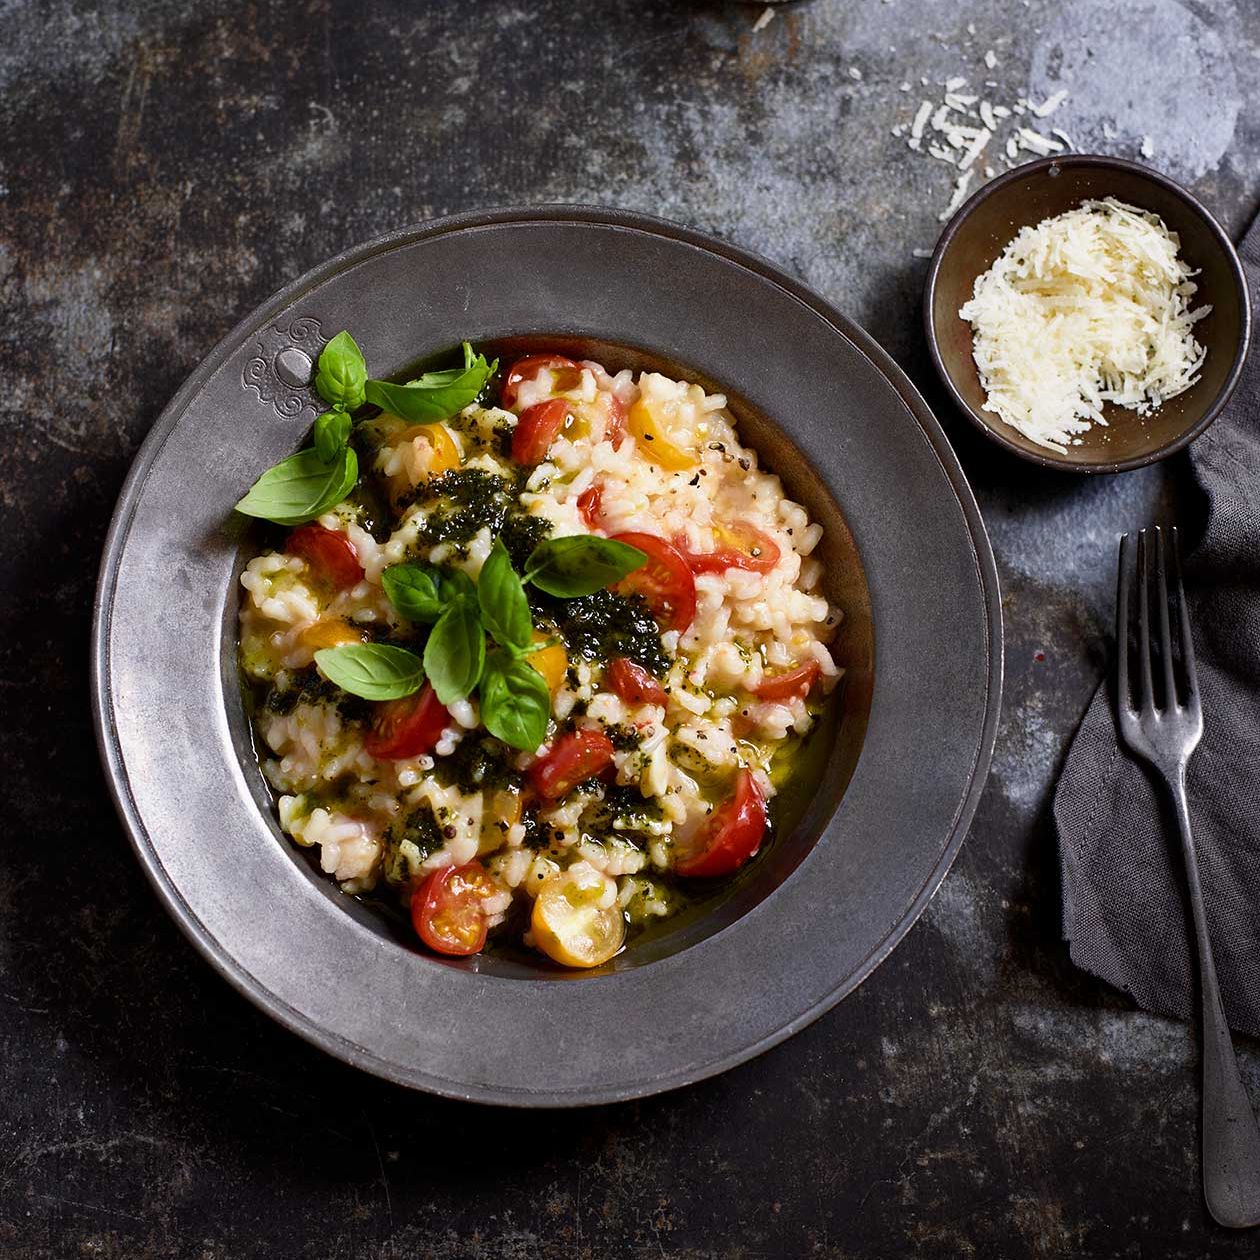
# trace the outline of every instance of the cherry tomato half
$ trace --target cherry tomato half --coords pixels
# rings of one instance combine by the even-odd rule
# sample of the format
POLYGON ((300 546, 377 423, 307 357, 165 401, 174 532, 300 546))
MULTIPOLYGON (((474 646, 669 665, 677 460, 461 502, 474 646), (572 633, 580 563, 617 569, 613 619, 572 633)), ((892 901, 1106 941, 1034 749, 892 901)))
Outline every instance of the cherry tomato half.
POLYGON ((598 730, 581 729, 560 736, 547 754, 529 769, 530 779, 539 796, 550 801, 562 799, 579 783, 599 774, 613 763, 614 748, 608 737, 598 730))
POLYGON ((319 578, 339 589, 349 589, 363 579, 364 573, 353 544, 344 534, 312 522, 293 529, 284 545, 287 552, 304 560, 319 578))
POLYGON ((609 682, 616 694, 629 704, 639 705, 648 704, 664 706, 667 702, 667 695, 661 683, 646 669, 625 657, 614 657, 608 667, 609 682))
POLYGON ((697 461, 692 452, 676 444, 665 436, 666 430, 660 423, 656 414, 643 399, 639 399, 628 409, 628 431, 639 441, 638 452, 647 461, 666 471, 680 471, 696 467, 697 461))
POLYGON ((608 394, 608 416, 604 439, 612 444, 615 449, 619 448, 626 433, 628 412, 625 403, 615 395, 608 394))
POLYGON ((432 686, 426 683, 420 690, 406 697, 377 703, 371 728, 364 739, 364 747, 369 754, 380 759, 399 760, 420 756, 431 751, 450 721, 450 714, 437 698, 432 686))
POLYGON ((536 377, 541 370, 548 369, 554 370, 569 369, 577 376, 572 382, 575 386, 580 378, 581 369, 578 364, 567 358, 553 354, 538 354, 524 357, 516 362, 509 371, 500 392, 501 405, 509 410, 514 407, 521 384, 536 377))
POLYGON ((781 556, 781 549, 769 536, 746 522, 736 521, 729 525, 716 526, 714 530, 717 547, 712 553, 688 553, 686 559, 693 573, 720 573, 732 568, 765 574, 774 569, 781 556))
POLYGON ((516 463, 532 466, 542 462, 546 457, 552 443, 562 430, 571 410, 570 404, 562 398, 552 398, 531 406, 521 413, 512 437, 511 456, 516 463))
POLYGON ((423 942, 432 949, 445 955, 464 956, 479 953, 485 942, 489 925, 483 904, 498 891, 491 877, 478 860, 459 866, 448 866, 434 871, 414 890, 411 900, 412 924, 423 942))
POLYGON ((631 545, 646 553, 648 558, 645 564, 622 579, 613 589, 622 595, 639 595, 644 599, 656 620, 666 630, 686 631, 695 617, 696 599, 694 578, 684 555, 669 542, 656 536, 637 532, 616 534, 613 540, 631 545))
POLYGON ((621 949, 626 935, 626 919, 616 898, 616 882, 588 866, 562 872, 547 879, 538 890, 531 918, 531 928, 536 948, 563 966, 585 968, 598 966, 607 961, 621 949))
POLYGON ((767 813, 764 799, 751 771, 742 768, 738 773, 734 795, 715 810, 705 821, 695 837, 696 851, 693 856, 675 864, 675 872, 678 876, 711 878, 731 874, 758 851, 767 826, 767 813))
POLYGON ((602 487, 599 483, 595 483, 579 495, 577 502, 578 511, 584 523, 592 530, 600 529, 602 501, 602 487))
POLYGON ((779 700, 802 697, 808 694, 820 672, 820 665, 815 659, 783 673, 763 675, 762 681, 752 689, 754 695, 762 699, 769 700, 779 700))

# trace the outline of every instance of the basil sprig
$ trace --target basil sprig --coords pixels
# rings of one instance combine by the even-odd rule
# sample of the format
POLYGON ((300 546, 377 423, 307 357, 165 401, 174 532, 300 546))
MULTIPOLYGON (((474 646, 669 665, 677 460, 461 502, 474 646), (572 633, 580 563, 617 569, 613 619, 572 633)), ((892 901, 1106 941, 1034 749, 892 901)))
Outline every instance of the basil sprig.
POLYGON ((380 380, 368 379, 365 386, 366 401, 411 422, 423 424, 440 422, 458 413, 477 399, 489 378, 497 368, 498 361, 488 362, 482 354, 474 355, 469 342, 463 342, 464 368, 426 373, 402 385, 380 380))
POLYGON ((325 462, 315 448, 305 449, 283 460, 262 475, 234 508, 242 514, 271 521, 286 526, 294 526, 313 519, 342 501, 354 487, 358 476, 357 456, 352 448, 343 445, 332 464, 325 462))
POLYGON ((642 550, 621 542, 593 535, 576 535, 543 540, 531 553, 525 566, 524 579, 549 594, 562 598, 574 598, 591 594, 617 582, 646 563, 647 555, 642 550))
MULTIPOLYGON (((408 621, 432 626, 421 658, 393 647, 387 663, 370 654, 374 644, 344 649, 354 655, 340 658, 341 648, 326 650, 315 657, 321 668, 338 686, 369 699, 394 698, 378 675, 405 657, 410 680, 428 679, 441 703, 448 706, 478 692, 482 721, 491 734, 513 747, 531 752, 544 741, 551 714, 551 697, 546 682, 530 662, 530 654, 549 645, 537 643, 524 582, 515 570, 501 539, 496 539, 475 583, 462 570, 440 573, 413 562, 391 566, 382 573, 382 585, 395 610, 408 621), (339 671, 336 677, 323 666, 326 659, 339 671), (487 652, 487 634, 496 646, 487 652)), ((644 563, 647 557, 637 549, 590 535, 545 541, 533 550, 526 564, 526 580, 561 598, 589 593, 618 580, 644 563)))
POLYGON ((383 701, 404 697, 418 691, 425 679, 425 670, 420 658, 406 649, 394 645, 375 643, 354 643, 319 650, 314 655, 315 662, 326 677, 344 690, 370 700, 383 701))
POLYGON ((449 418, 477 399, 496 366, 463 342, 463 367, 427 373, 403 386, 368 378, 365 358, 350 333, 344 329, 331 339, 320 354, 313 385, 330 408, 318 416, 313 427, 313 445, 273 467, 259 478, 235 508, 244 514, 291 526, 313 519, 341 501, 353 488, 358 478, 358 459, 349 444, 354 422, 352 413, 369 401, 414 423, 433 423, 449 418))

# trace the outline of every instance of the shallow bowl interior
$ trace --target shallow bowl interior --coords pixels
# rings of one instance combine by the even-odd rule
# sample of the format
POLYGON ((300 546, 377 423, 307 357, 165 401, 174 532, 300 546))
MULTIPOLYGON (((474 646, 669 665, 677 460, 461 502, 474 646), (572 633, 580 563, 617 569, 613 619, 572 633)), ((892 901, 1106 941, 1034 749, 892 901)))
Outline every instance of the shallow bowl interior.
POLYGON ((928 273, 924 310, 926 333, 933 360, 950 393, 972 422, 1006 449, 1040 464, 1082 473, 1119 471, 1154 462, 1187 445, 1211 423, 1231 394, 1246 354, 1250 330, 1246 283, 1236 252, 1220 225, 1193 196, 1159 173, 1125 160, 1083 154, 1033 162, 987 184, 961 208, 940 239, 928 273), (1110 404, 1104 410, 1108 427, 1094 426, 1063 454, 1038 445, 984 409, 985 396, 974 361, 971 325, 957 315, 960 307, 971 297, 976 278, 987 270, 1020 229, 1079 206, 1082 201, 1110 196, 1157 214, 1179 236, 1181 256, 1198 272, 1195 304, 1211 303, 1213 312, 1196 325, 1196 335, 1208 351, 1198 383, 1144 418, 1110 404))
MULTIPOLYGON (((438 960, 454 969, 520 979, 577 979, 640 966, 669 956, 710 937, 764 900, 804 859, 836 809, 858 761, 869 715, 874 682, 875 646, 869 587, 853 535, 831 492, 777 423, 732 391, 724 382, 712 380, 685 364, 639 348, 562 334, 500 338, 478 343, 478 349, 506 364, 528 353, 550 349, 578 359, 594 359, 615 372, 624 368, 655 371, 699 383, 709 392, 725 393, 742 441, 757 451, 760 465, 780 475, 787 497, 803 504, 825 533, 815 553, 823 564, 825 595, 844 615, 831 650, 844 671, 842 683, 830 697, 826 714, 805 743, 796 781, 771 806, 776 832, 755 859, 736 877, 701 891, 680 913, 632 938, 627 948, 606 966, 588 971, 565 970, 524 948, 495 947, 476 958, 438 960)), ((277 841, 321 891, 389 945, 421 953, 408 920, 388 893, 363 900, 344 895, 319 869, 316 852, 298 847, 278 829, 273 799, 258 766, 243 696, 231 683, 235 673, 239 582, 234 582, 225 602, 221 660, 233 738, 246 779, 277 841)), ((270 540, 256 527, 244 530, 235 574, 270 540)), ((402 378, 442 362, 415 362, 398 374, 402 378)))

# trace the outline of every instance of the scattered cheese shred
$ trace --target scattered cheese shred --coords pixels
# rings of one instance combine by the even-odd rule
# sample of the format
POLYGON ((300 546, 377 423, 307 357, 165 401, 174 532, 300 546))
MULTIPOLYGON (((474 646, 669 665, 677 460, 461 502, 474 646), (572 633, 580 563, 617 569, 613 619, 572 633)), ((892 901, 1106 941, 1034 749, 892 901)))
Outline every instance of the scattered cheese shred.
POLYGON ((1026 103, 1036 117, 1043 118, 1050 116, 1067 99, 1069 94, 1066 89, 1060 89, 1039 106, 1030 101, 1026 103))
POLYGON ((924 129, 933 111, 932 102, 924 100, 920 105, 911 125, 910 135, 912 139, 919 140, 923 134, 924 129))
POLYGON ((970 168, 972 164, 980 155, 992 137, 992 133, 986 129, 980 129, 959 161, 960 168, 964 170, 970 168))
POLYGON ((1189 310, 1196 289, 1191 270, 1178 255, 1179 241, 1158 216, 1109 198, 1085 202, 1078 208, 1021 230, 987 272, 977 278, 972 297, 958 312, 974 329, 974 356, 987 397, 985 408, 1038 444, 1061 453, 1095 423, 1106 426, 1102 406, 1109 402, 1145 415, 1195 383, 1206 353, 1193 334, 1193 325, 1212 310, 1208 305, 1189 310))
POLYGON ((944 210, 938 217, 939 221, 944 222, 949 219, 962 203, 975 174, 974 169, 968 169, 958 178, 949 202, 944 210))

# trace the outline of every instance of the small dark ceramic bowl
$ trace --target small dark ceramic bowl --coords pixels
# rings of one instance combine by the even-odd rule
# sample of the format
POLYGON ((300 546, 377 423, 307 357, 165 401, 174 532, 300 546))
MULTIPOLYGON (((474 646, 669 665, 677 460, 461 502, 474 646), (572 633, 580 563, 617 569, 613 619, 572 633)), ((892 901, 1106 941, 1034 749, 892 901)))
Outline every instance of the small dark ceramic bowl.
POLYGON ((1167 177, 1136 163, 1104 156, 1071 155, 1030 162, 985 185, 959 209, 941 237, 929 267, 924 303, 925 330, 931 355, 942 380, 968 418, 999 445, 1033 463, 1079 473, 1124 472, 1163 459, 1196 439, 1220 413, 1238 381, 1250 340, 1250 308, 1246 281, 1236 251, 1220 224, 1196 198, 1167 177), (1212 313, 1196 325, 1196 335, 1208 351, 1199 382, 1146 417, 1109 405, 1103 409, 1109 426, 1094 426, 1063 455, 1037 444, 983 408, 986 399, 974 360, 971 326, 957 312, 972 295, 975 279, 987 270, 1020 229, 1077 207, 1082 201, 1110 196, 1157 214, 1180 239, 1181 255, 1198 273, 1195 304, 1211 303, 1212 313))
POLYGON ((530 1106, 586 1104, 647 1095, 709 1076, 775 1044, 853 991, 905 934, 945 875, 974 813, 993 747, 1001 690, 1001 616, 995 564, 975 502, 941 429, 904 375, 866 334, 770 264, 695 232, 638 215, 592 208, 553 206, 468 215, 394 232, 320 265, 257 309, 208 356, 156 423, 125 486, 105 550, 94 628, 94 688, 98 737, 118 807, 144 869, 186 935, 232 984, 281 1022, 343 1059, 394 1081, 455 1097, 530 1106), (613 366, 665 368, 726 389, 744 435, 826 530, 820 552, 831 595, 847 615, 835 649, 847 672, 818 784, 797 820, 699 917, 679 916, 596 974, 560 973, 540 960, 488 954, 461 961, 427 956, 388 919, 315 874, 280 833, 255 753, 235 662, 239 571, 258 540, 231 511, 244 486, 306 439, 320 402, 308 385, 313 359, 338 329, 351 327, 380 375, 400 375, 467 338, 507 356, 543 346, 597 355, 613 366))

